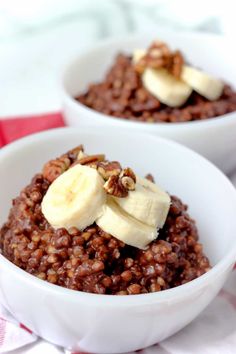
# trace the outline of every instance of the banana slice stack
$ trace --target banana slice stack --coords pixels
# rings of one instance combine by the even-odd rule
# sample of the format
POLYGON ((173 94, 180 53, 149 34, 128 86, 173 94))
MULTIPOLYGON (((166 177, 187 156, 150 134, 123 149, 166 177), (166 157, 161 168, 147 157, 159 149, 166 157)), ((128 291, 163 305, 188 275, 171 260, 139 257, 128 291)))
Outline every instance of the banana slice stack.
MULTIPOLYGON (((142 75, 142 81, 145 88, 161 102, 170 107, 180 107, 187 101, 193 90, 209 100, 217 100, 222 94, 224 85, 223 82, 202 71, 187 65, 183 65, 182 72, 180 78, 176 78, 163 68, 156 69, 148 68, 145 69, 142 75)), ((137 49, 133 54, 133 62, 136 63, 146 54, 146 50, 137 49)))
POLYGON ((158 229, 163 227, 170 207, 170 196, 156 185, 146 179, 136 177, 136 186, 134 191, 130 191, 128 196, 125 198, 109 197, 108 201, 101 216, 96 221, 97 225, 102 229, 127 244, 133 246, 143 249, 152 241, 157 238, 158 233, 158 229))
POLYGON ((81 231, 95 222, 101 229, 127 244, 141 249, 145 249, 147 245, 157 237, 158 233, 158 229, 163 227, 170 207, 170 196, 155 184, 147 180, 137 177, 136 187, 134 191, 130 191, 127 197, 123 198, 119 198, 107 195, 103 187, 105 182, 96 169, 78 164, 65 172, 52 183, 43 199, 41 207, 42 212, 49 223, 55 228, 65 228, 76 227, 81 231))

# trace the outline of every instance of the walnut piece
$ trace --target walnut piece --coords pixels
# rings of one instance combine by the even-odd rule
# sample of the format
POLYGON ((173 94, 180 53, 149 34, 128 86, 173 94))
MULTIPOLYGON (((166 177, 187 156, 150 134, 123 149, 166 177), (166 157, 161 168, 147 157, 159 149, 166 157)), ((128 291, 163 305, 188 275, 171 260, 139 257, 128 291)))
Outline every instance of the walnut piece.
POLYGON ((132 169, 130 168, 127 168, 123 169, 119 176, 120 178, 121 183, 124 187, 125 189, 130 190, 135 190, 136 177, 132 169))
POLYGON ((106 193, 119 198, 123 198, 128 196, 128 190, 121 184, 119 176, 115 175, 117 176, 112 176, 108 178, 108 179, 103 186, 106 192, 106 193))
POLYGON ((110 176, 104 185, 104 188, 107 193, 116 197, 123 198, 127 196, 129 191, 133 190, 135 189, 136 177, 132 169, 130 168, 124 168, 119 174, 113 175, 110 176))
POLYGON ((130 168, 126 168, 122 170, 120 174, 120 178, 125 177, 131 177, 129 178, 133 179, 134 183, 136 183, 136 176, 132 169, 130 168))
POLYGON ((158 41, 154 41, 148 49, 146 54, 136 63, 135 68, 136 71, 141 74, 146 69, 144 68, 148 67, 156 69, 166 67, 169 65, 171 56, 171 52, 169 48, 164 42, 158 41))
POLYGON ((160 68, 164 68, 177 78, 179 78, 181 74, 183 63, 184 65, 184 58, 179 50, 172 52, 165 42, 158 41, 154 41, 148 49, 146 53, 135 65, 135 70, 141 75, 147 67, 150 68, 156 69, 160 68))
POLYGON ((168 68, 167 69, 171 74, 177 78, 179 78, 181 74, 182 68, 184 64, 184 59, 180 51, 176 50, 178 51, 173 52, 172 54, 170 63, 168 68))
POLYGON ((85 156, 81 158, 77 159, 76 163, 78 163, 82 165, 87 165, 96 164, 100 162, 105 160, 105 155, 103 154, 99 154, 95 155, 91 155, 85 156))
POLYGON ((57 159, 51 160, 44 165, 42 173, 44 178, 48 180, 51 183, 64 172, 69 169, 69 167, 73 166, 75 161, 80 153, 82 153, 84 149, 82 144, 70 150, 57 159))
POLYGON ((102 161, 98 163, 97 168, 97 169, 99 173, 104 179, 105 181, 109 179, 109 177, 114 176, 120 175, 122 169, 120 163, 116 161, 110 161, 112 162, 106 161, 102 161))
POLYGON ((121 176, 120 181, 121 183, 126 190, 135 190, 135 184, 134 180, 130 177, 126 176, 122 177, 121 176))
POLYGON ((52 160, 48 162, 44 165, 42 173, 44 178, 48 180, 51 183, 64 172, 70 167, 71 162, 69 158, 65 156, 62 156, 62 157, 52 160))
POLYGON ((78 155, 84 151, 83 145, 80 145, 68 151, 66 154, 62 155, 62 157, 67 157, 72 161, 70 162, 74 162, 77 159, 78 155))

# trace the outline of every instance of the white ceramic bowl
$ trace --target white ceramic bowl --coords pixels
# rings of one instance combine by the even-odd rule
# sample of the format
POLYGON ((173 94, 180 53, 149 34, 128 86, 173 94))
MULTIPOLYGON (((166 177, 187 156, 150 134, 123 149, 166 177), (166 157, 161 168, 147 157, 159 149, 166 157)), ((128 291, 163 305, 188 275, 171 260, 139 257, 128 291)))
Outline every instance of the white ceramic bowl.
POLYGON ((73 99, 78 94, 85 91, 90 83, 98 82, 104 78, 105 73, 109 68, 118 52, 123 52, 131 54, 134 49, 141 48, 145 48, 151 43, 152 39, 160 38, 168 42, 172 48, 180 48, 190 62, 212 74, 229 82, 236 88, 236 72, 234 69, 236 58, 236 54, 232 47, 232 43, 226 39, 228 38, 196 33, 192 33, 159 31, 160 32, 151 35, 130 37, 126 38, 110 40, 96 46, 87 52, 79 56, 68 66, 63 76, 63 112, 68 125, 75 126, 91 125, 100 127, 105 126, 109 126, 116 127, 120 126, 133 131, 143 131, 169 138, 184 144, 200 153, 209 159, 221 168, 224 172, 229 173, 236 167, 235 153, 236 149, 236 111, 214 119, 182 123, 145 123, 130 121, 118 118, 110 117, 90 109, 73 99))
POLYGON ((139 133, 134 135, 117 130, 115 137, 110 130, 105 129, 101 132, 79 129, 64 128, 31 136, 0 150, 0 225, 6 220, 12 199, 30 180, 33 175, 40 170, 44 162, 81 143, 85 145, 87 151, 91 153, 105 152, 109 158, 121 161, 125 165, 132 167, 141 175, 151 172, 165 189, 178 196, 190 205, 189 214, 197 220, 200 236, 206 253, 214 266, 209 272, 197 279, 179 287, 161 292, 131 296, 120 296, 89 294, 66 289, 48 283, 28 274, 0 256, 0 301, 19 320, 40 336, 49 341, 68 348, 96 353, 121 353, 146 347, 162 340, 176 332, 193 320, 209 303, 221 288, 234 264, 236 253, 236 241, 235 237, 236 223, 235 213, 236 191, 229 181, 216 167, 194 152, 173 142, 160 138, 139 133))

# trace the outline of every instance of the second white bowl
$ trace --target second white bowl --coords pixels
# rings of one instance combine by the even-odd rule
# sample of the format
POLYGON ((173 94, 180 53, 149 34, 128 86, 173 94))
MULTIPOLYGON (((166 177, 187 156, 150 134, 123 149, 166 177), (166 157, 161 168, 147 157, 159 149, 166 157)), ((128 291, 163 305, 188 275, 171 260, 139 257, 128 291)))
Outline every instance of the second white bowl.
POLYGON ((172 48, 178 48, 182 50, 189 62, 230 83, 236 87, 236 73, 234 69, 236 59, 236 55, 232 50, 231 42, 226 38, 218 36, 193 33, 159 31, 157 34, 143 36, 143 35, 127 38, 109 40, 99 45, 78 57, 66 70, 63 77, 63 111, 67 124, 73 126, 95 126, 99 127, 108 126, 116 127, 120 126, 133 131, 145 131, 149 133, 173 139, 191 148, 200 153, 212 161, 226 173, 230 173, 236 166, 236 160, 235 156, 236 146, 236 111, 217 118, 200 121, 181 123, 143 123, 111 117, 90 109, 76 101, 74 98, 78 94, 87 90, 89 84, 103 80, 105 73, 111 65, 117 53, 122 52, 131 54, 134 49, 147 47, 153 39, 160 38, 169 43, 172 48))

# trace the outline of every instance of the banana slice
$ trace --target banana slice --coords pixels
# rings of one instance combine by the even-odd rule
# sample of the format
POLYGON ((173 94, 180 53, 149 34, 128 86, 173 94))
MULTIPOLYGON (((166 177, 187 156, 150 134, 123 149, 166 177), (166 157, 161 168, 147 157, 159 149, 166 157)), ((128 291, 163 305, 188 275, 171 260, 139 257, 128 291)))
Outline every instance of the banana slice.
MULTIPOLYGON (((145 88, 154 96, 163 103, 171 107, 178 107, 184 104, 192 93, 192 90, 190 86, 181 80, 174 77, 173 75, 169 74, 167 70, 162 68, 156 69, 146 68, 142 76, 142 81, 145 88)), ((133 53, 132 59, 134 64, 135 64, 146 54, 146 50, 136 49, 133 53)))
POLYGON ((99 217, 102 212, 102 208, 106 201, 106 194, 103 188, 104 181, 96 170, 87 166, 80 165, 78 164, 65 172, 52 183, 42 201, 42 212, 49 223, 55 228, 65 228, 76 227, 81 231, 91 224, 99 217))
POLYGON ((142 81, 144 86, 149 92, 163 103, 171 107, 178 107, 184 104, 187 100, 192 92, 192 88, 184 82, 174 77, 173 75, 169 74, 167 70, 162 68, 156 69, 146 68, 142 76, 142 81))
POLYGON ((149 226, 133 218, 127 214, 110 198, 107 203, 104 207, 103 214, 97 219, 96 223, 101 229, 127 244, 141 249, 145 249, 148 244, 154 240, 157 236, 157 230, 155 227, 149 226))
POLYGON ((135 190, 129 192, 129 195, 125 198, 114 198, 116 203, 124 210, 130 215, 135 218, 144 223, 157 228, 162 228, 166 220, 167 215, 169 211, 170 205, 170 196, 166 192, 161 189, 155 184, 151 182, 144 178, 136 177, 137 180, 135 190))
POLYGON ((221 95, 222 94, 224 85, 223 82, 213 77, 202 71, 189 66, 183 66, 182 72, 181 75, 181 79, 187 84, 192 87, 193 91, 194 90, 209 100, 217 100, 221 95))
MULTIPOLYGON (((216 100, 222 95, 224 84, 221 80, 217 79, 206 73, 202 71, 190 66, 184 65, 182 70, 181 77, 181 81, 182 81, 208 100, 216 100)), ((162 95, 159 94, 159 89, 157 90, 155 89, 156 85, 153 86, 153 90, 157 92, 156 93, 150 90, 150 85, 152 84, 147 85, 147 89, 162 102, 167 104, 172 107, 176 107, 180 105, 176 97, 177 104, 172 105, 167 103, 163 99, 162 95)), ((136 63, 146 54, 146 50, 140 49, 136 49, 133 53, 133 62, 136 63)), ((164 87, 164 97, 166 90, 164 87)), ((159 71, 158 69, 154 71, 159 71)), ((168 83, 166 81, 166 86, 168 83)), ((174 95, 174 92, 171 94, 174 95)), ((183 101, 183 103, 187 100, 183 101)), ((150 74, 147 75, 150 76, 150 74)))

